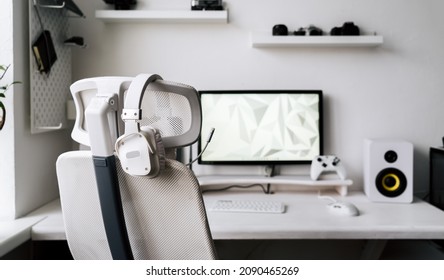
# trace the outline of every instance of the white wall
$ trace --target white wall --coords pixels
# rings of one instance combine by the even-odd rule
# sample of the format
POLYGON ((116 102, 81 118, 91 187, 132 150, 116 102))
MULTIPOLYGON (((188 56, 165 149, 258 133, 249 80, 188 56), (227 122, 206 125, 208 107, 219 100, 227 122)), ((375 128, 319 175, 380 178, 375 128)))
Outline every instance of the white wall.
MULTIPOLYGON (((322 89, 325 94, 325 153, 336 153, 341 157, 357 187, 362 186, 362 139, 373 137, 401 138, 412 142, 415 146, 415 187, 417 194, 428 189, 428 150, 430 146, 440 145, 444 127, 440 125, 444 118, 444 111, 441 107, 444 103, 442 71, 444 64, 444 22, 444 2, 439 0, 422 1, 418 0, 367 1, 361 0, 288 0, 270 1, 262 0, 224 1, 229 9, 229 24, 107 24, 94 18, 94 10, 106 7, 103 1, 77 0, 88 18, 72 21, 72 35, 79 35, 85 38, 88 48, 73 50, 73 79, 107 75, 135 75, 142 72, 155 72, 170 80, 182 81, 200 89, 322 89), (384 36, 384 44, 377 48, 287 48, 256 49, 250 46, 250 31, 270 30, 274 24, 283 23, 293 30, 313 23, 327 31, 346 21, 355 21, 364 33, 376 32, 384 36)), ((139 9, 189 9, 189 0, 139 0, 139 9)), ((200 168, 198 172, 207 172, 208 168, 200 168)))
POLYGON ((30 93, 31 89, 29 81, 30 62, 29 53, 28 0, 1 0, 0 5, 0 14, 2 21, 0 32, 0 63, 7 63, 12 65, 8 73, 7 82, 18 81, 23 82, 13 86, 7 93, 7 103, 8 118, 4 128, 0 133, 0 219, 13 219, 24 215, 59 196, 55 168, 55 161, 61 153, 71 148, 70 135, 70 130, 32 135, 30 131, 30 93))
MULTIPOLYGON (((30 70, 29 43, 29 36, 28 32, 29 28, 28 16, 29 4, 28 0, 13 1, 14 19, 14 63, 15 67, 14 76, 15 80, 21 80, 23 84, 14 88, 15 126, 15 172, 16 180, 15 189, 16 193, 15 197, 16 201, 16 218, 24 215, 50 201, 54 200, 59 196, 55 165, 56 160, 59 155, 67 150, 71 150, 70 129, 53 132, 37 134, 31 134, 30 126, 30 92, 32 89, 29 82, 30 78, 29 74, 30 70)), ((69 95, 68 88, 65 93, 59 93, 69 95)))
MULTIPOLYGON (((0 130, 0 215, 0 219, 6 217, 11 216, 14 205, 14 200, 12 198, 14 194, 14 185, 15 181, 14 172, 14 130, 13 123, 11 120, 14 113, 12 92, 12 89, 6 93, 6 98, 0 99, 7 109, 6 122, 2 130, 0 130)), ((6 1, 0 4, 0 17, 2 20, 2 25, 0 29, 0 65, 11 65, 13 60, 12 43, 12 1, 6 1)), ((13 80, 13 66, 11 66, 5 76, 0 82, 0 86, 11 83, 13 80)))

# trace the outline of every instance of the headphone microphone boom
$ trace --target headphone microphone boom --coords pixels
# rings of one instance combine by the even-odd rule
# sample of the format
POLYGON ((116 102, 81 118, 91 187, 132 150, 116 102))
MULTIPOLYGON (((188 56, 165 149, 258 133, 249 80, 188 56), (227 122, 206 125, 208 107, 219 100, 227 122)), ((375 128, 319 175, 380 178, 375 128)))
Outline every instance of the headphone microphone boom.
MULTIPOLYGON (((214 133, 215 129, 216 128, 211 128, 210 132, 207 139, 206 143, 210 143, 214 133)), ((207 144, 205 147, 206 149, 207 144)))
POLYGON ((204 147, 197 157, 185 165, 188 166, 190 165, 199 159, 205 151, 207 147, 211 141, 214 133, 215 132, 215 128, 211 128, 210 132, 207 138, 206 143, 204 147))

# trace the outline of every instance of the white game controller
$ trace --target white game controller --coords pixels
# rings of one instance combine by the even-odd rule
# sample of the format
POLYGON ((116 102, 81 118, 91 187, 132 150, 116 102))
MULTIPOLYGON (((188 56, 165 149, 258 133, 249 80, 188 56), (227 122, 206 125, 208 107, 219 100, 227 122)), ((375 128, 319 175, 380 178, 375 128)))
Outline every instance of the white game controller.
POLYGON ((327 172, 336 172, 340 179, 345 180, 346 178, 346 171, 339 158, 333 155, 323 155, 321 156, 316 156, 312 161, 311 167, 310 174, 312 180, 318 180, 319 177, 322 173, 327 172))

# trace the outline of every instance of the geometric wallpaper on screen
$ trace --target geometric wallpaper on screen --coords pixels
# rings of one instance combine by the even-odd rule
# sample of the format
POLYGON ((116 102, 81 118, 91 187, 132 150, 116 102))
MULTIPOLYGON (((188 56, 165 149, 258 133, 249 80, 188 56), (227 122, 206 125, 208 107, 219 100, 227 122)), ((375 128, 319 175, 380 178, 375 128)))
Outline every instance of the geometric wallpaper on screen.
POLYGON ((226 160, 233 161, 301 160, 311 160, 320 153, 319 148, 320 137, 319 132, 319 96, 315 94, 274 94, 263 93, 259 94, 214 94, 202 95, 203 125, 202 135, 203 140, 212 126, 216 129, 211 142, 201 160, 214 161, 222 161, 226 160))

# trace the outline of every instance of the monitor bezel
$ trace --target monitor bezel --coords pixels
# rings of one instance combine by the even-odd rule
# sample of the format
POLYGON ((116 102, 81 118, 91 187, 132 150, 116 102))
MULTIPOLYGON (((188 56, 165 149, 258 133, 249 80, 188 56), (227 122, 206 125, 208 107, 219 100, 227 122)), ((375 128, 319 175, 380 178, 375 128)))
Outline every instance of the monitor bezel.
MULTIPOLYGON (((323 90, 311 89, 305 90, 301 89, 293 90, 286 89, 284 90, 200 90, 199 95, 200 101, 203 94, 315 94, 319 96, 319 103, 318 107, 319 113, 319 120, 318 124, 319 132, 319 151, 322 156, 324 149, 324 123, 323 116, 324 118, 323 90)), ((276 161, 256 160, 230 161, 232 160, 214 161, 203 160, 201 156, 198 159, 198 163, 202 165, 273 165, 311 164, 312 160, 280 160, 276 161)), ((198 140, 198 154, 200 154, 205 143, 201 143, 207 136, 203 134, 201 130, 201 134, 198 140)), ((202 122, 204 117, 202 114, 202 122)))

